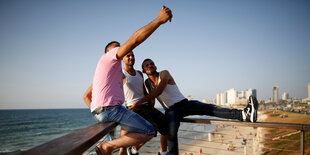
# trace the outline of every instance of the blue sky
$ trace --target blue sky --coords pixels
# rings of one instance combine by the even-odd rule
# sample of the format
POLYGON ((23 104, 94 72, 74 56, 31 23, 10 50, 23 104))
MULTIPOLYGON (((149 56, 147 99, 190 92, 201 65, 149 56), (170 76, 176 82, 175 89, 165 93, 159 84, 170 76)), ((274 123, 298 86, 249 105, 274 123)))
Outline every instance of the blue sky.
POLYGON ((198 1, 173 0, 161 1, 157 0, 145 1, 140 0, 122 1, 110 1, 94 0, 90 1, 70 0, 29 0, 25 1, 17 0, 0 0, 0 99, 0 109, 23 108, 86 108, 86 104, 82 101, 82 96, 92 81, 97 62, 102 55, 104 47, 109 41, 114 40, 124 43, 138 29, 155 19, 163 5, 170 7, 174 15, 172 22, 161 26, 150 38, 134 50, 136 57, 136 68, 140 70, 141 62, 146 58, 153 58, 159 70, 168 69, 173 76, 185 96, 191 95, 194 99, 215 99, 217 94, 234 87, 239 91, 250 88, 257 89, 258 99, 265 99, 272 97, 272 87, 278 85, 280 94, 287 91, 291 97, 303 98, 307 97, 307 84, 310 80, 310 1, 292 0, 204 0, 198 1))

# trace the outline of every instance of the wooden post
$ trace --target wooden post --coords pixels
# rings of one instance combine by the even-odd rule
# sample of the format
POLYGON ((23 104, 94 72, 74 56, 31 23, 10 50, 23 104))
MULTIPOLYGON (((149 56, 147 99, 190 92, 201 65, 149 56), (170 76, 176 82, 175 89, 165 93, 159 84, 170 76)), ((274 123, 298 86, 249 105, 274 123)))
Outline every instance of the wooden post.
POLYGON ((302 129, 300 133, 301 135, 301 148, 300 152, 301 150, 301 155, 304 155, 305 149, 304 151, 305 143, 304 145, 305 139, 304 141, 305 135, 304 129, 303 131, 302 129))

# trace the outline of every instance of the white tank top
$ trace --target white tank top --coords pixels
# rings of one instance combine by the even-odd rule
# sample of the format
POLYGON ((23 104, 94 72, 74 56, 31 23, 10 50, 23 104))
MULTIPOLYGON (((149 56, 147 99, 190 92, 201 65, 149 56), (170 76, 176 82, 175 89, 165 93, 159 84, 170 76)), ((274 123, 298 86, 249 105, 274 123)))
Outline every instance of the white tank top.
POLYGON ((131 106, 139 100, 144 97, 143 84, 144 83, 143 78, 139 72, 135 70, 136 74, 135 76, 130 75, 127 71, 123 70, 123 74, 125 75, 126 81, 123 85, 124 93, 125 98, 126 106, 131 106))
MULTIPOLYGON (((157 98, 158 101, 160 102, 164 109, 169 109, 169 107, 170 107, 176 103, 177 103, 185 99, 185 98, 181 92, 180 91, 177 85, 173 85, 167 84, 167 85, 161 94, 157 98)), ((159 75, 159 81, 157 82, 160 82, 160 72, 159 75)), ((154 86, 151 87, 155 88, 154 86)))

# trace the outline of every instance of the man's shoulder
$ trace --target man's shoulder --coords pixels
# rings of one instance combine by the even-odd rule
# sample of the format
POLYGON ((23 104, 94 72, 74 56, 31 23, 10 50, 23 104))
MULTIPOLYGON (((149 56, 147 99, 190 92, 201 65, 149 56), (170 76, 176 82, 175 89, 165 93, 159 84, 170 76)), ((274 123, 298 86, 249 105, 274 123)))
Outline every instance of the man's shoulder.
POLYGON ((166 76, 170 76, 170 74, 168 70, 162 70, 160 73, 160 75, 161 77, 166 76))
POLYGON ((136 72, 140 73, 139 74, 143 75, 143 74, 140 70, 136 70, 136 72))
POLYGON ((148 77, 145 81, 145 83, 147 86, 151 83, 151 79, 149 78, 148 77))
POLYGON ((117 54, 119 47, 116 47, 110 50, 102 56, 107 59, 118 60, 122 60, 117 58, 117 54))
POLYGON ((148 79, 145 79, 145 82, 150 82, 150 78, 146 78, 148 79))
POLYGON ((167 70, 164 70, 160 71, 160 73, 169 73, 169 71, 167 70))
POLYGON ((139 70, 135 70, 137 74, 138 73, 143 79, 143 73, 139 70))

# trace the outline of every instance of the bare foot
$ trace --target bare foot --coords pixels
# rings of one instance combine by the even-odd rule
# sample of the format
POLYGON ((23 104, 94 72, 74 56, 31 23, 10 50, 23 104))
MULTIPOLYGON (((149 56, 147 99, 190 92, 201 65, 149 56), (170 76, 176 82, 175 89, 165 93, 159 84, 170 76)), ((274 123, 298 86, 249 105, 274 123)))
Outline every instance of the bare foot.
POLYGON ((96 146, 98 147, 101 154, 102 155, 111 155, 113 150, 111 146, 108 142, 104 142, 100 143, 96 146))

